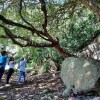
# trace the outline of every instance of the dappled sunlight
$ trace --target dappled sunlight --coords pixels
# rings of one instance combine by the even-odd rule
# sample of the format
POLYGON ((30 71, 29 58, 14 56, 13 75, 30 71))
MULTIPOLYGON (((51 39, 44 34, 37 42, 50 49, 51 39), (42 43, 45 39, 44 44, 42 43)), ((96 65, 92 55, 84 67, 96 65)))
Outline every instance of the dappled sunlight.
MULTIPOLYGON (((75 63, 73 62, 68 65, 69 66, 67 70, 67 74, 68 73, 71 72, 69 71, 74 72, 75 63)), ((70 73, 71 75, 72 76, 73 76, 72 73, 70 73)))
POLYGON ((78 80, 76 82, 78 88, 80 85, 80 80, 78 80))
MULTIPOLYGON (((30 75, 27 76, 27 82, 26 84, 22 84, 22 82, 19 86, 17 83, 17 78, 15 73, 11 78, 12 79, 13 77, 14 81, 11 82, 11 87, 4 87, 0 89, 0 98, 1 97, 7 98, 7 100, 9 99, 6 97, 10 94, 12 95, 8 97, 11 98, 13 97, 13 100, 18 100, 18 98, 21 98, 21 100, 23 99, 24 100, 34 100, 34 98, 37 97, 40 99, 35 99, 36 100, 41 100, 42 96, 44 97, 47 93, 48 93, 52 94, 53 100, 54 100, 54 98, 58 97, 58 94, 57 93, 60 93, 61 90, 62 92, 64 85, 58 73, 55 74, 55 78, 51 76, 53 75, 50 73, 45 73, 41 75, 35 75, 30 77, 30 75), (3 92, 1 92, 2 89, 3 92), (56 92, 57 95, 55 95, 56 92)), ((3 84, 5 84, 5 81, 4 80, 6 79, 1 80, 3 81, 3 84)), ((5 76, 3 77, 5 78, 5 76)), ((9 100, 11 100, 10 98, 9 100)))
POLYGON ((74 62, 73 62, 68 66, 71 66, 72 70, 75 66, 74 65, 74 62))
POLYGON ((83 66, 83 67, 87 67, 90 66, 90 63, 86 61, 83 66))
POLYGON ((28 87, 23 87, 23 89, 30 89, 30 87, 26 86, 28 87))
POLYGON ((85 81, 83 80, 87 80, 89 76, 90 77, 92 74, 93 73, 89 71, 83 74, 80 74, 78 80, 75 81, 76 86, 78 87, 82 86, 83 88, 82 84, 84 83, 81 83, 85 81))
POLYGON ((85 74, 85 77, 89 77, 92 73, 89 71, 85 74))
POLYGON ((40 89, 43 89, 49 87, 47 85, 42 83, 43 84, 40 84, 38 85, 40 89))
POLYGON ((69 69, 71 67, 70 71, 71 70, 70 76, 73 78, 74 78, 74 74, 75 64, 73 61, 69 66, 70 66, 69 69))

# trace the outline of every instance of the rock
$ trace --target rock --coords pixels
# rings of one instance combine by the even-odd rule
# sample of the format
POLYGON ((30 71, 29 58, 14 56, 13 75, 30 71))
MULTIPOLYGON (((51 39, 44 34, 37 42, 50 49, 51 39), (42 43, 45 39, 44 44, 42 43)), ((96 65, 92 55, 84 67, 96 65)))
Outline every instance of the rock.
POLYGON ((43 66, 42 65, 38 72, 38 75, 41 75, 46 72, 46 68, 43 66))
POLYGON ((71 86, 74 86, 75 88, 75 90, 82 91, 86 90, 90 90, 92 89, 97 91, 100 92, 100 62, 96 61, 97 60, 91 59, 80 58, 68 57, 70 58, 65 59, 62 64, 61 75, 61 77, 64 83, 67 87, 69 90, 71 86))
POLYGON ((31 75, 35 75, 36 73, 36 71, 33 71, 29 74, 31 75))
POLYGON ((53 70, 57 71, 57 66, 56 66, 54 61, 50 59, 49 58, 48 62, 51 67, 50 71, 51 70, 53 70))
POLYGON ((51 72, 52 70, 56 71, 60 71, 61 69, 61 68, 60 64, 56 61, 55 61, 51 58, 50 57, 47 61, 50 67, 51 72))
POLYGON ((26 68, 26 72, 29 73, 34 70, 33 69, 31 66, 30 68, 26 68))

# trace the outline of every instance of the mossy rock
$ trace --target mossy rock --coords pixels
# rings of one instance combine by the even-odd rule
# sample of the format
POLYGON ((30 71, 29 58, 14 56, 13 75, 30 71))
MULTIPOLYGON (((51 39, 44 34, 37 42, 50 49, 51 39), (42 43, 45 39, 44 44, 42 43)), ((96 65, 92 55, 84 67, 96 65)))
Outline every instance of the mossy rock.
POLYGON ((100 62, 93 59, 78 58, 70 57, 68 58, 67 58, 63 61, 62 66, 61 73, 61 77, 63 80, 63 81, 68 88, 73 85, 75 86, 75 90, 81 91, 92 90, 90 89, 100 92, 100 62))

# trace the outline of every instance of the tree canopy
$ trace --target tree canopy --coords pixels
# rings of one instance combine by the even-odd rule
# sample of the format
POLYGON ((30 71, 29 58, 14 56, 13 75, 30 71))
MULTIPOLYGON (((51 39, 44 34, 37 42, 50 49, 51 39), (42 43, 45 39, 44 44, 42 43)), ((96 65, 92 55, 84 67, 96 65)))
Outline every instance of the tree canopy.
POLYGON ((88 44, 100 34, 100 30, 99 32, 100 26, 96 27, 96 24, 99 23, 100 19, 100 1, 98 0, 63 0, 63 2, 59 1, 58 3, 56 0, 3 0, 1 1, 0 2, 0 26, 1 28, 0 33, 0 37, 3 38, 7 38, 12 40, 14 44, 20 45, 21 47, 25 47, 29 46, 42 48, 43 47, 54 47, 63 57, 67 57, 71 55, 68 50, 64 51, 65 49, 60 46, 65 46, 69 44, 64 44, 63 41, 70 42, 70 44, 74 47, 76 46, 72 44, 76 43, 76 45, 79 43, 78 47, 76 48, 76 52, 77 51, 83 48, 88 44), (81 38, 81 40, 77 42, 75 39, 76 37, 78 41, 78 39, 81 38), (82 40, 81 36, 85 38, 82 40), (89 31, 88 33, 86 32, 89 31))

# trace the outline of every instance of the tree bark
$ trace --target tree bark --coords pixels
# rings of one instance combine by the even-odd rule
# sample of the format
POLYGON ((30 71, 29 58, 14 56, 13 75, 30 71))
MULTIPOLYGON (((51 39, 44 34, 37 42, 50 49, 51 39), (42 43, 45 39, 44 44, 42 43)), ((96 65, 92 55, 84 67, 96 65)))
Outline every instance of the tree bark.
POLYGON ((72 55, 64 51, 62 47, 58 44, 55 46, 54 47, 57 51, 57 52, 61 54, 64 59, 72 55))

